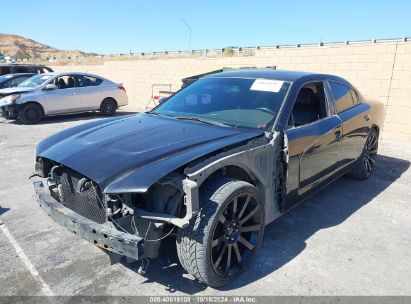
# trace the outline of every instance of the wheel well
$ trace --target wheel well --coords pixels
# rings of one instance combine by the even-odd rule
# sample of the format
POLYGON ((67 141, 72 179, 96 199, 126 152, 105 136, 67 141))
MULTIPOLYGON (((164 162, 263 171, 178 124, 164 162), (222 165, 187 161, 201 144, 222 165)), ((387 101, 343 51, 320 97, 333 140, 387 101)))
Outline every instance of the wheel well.
POLYGON ((260 182, 244 169, 238 166, 234 165, 229 165, 221 168, 220 168, 206 178, 200 186, 200 188, 210 180, 215 179, 215 178, 220 176, 229 177, 239 180, 247 182, 253 185, 257 188, 259 188, 260 182))
POLYGON ((35 101, 30 101, 28 102, 23 103, 25 104, 20 104, 21 107, 23 107, 27 105, 34 105, 39 106, 42 111, 42 114, 44 117, 45 113, 43 106, 39 103, 35 101))

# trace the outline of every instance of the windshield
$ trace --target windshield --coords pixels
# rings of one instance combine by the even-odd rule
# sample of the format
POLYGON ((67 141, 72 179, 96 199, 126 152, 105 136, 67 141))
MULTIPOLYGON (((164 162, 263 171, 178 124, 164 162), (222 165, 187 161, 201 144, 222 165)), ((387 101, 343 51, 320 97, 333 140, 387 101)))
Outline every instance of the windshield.
POLYGON ((29 87, 33 88, 37 87, 42 84, 47 80, 51 78, 53 76, 51 75, 37 74, 39 75, 36 75, 27 79, 19 84, 18 87, 29 87))
POLYGON ((259 129, 266 129, 272 126, 277 114, 290 86, 289 82, 279 80, 259 79, 227 78, 204 78, 198 80, 169 98, 166 102, 155 109, 151 113, 182 119, 196 119, 201 121, 212 122, 238 128, 259 129))

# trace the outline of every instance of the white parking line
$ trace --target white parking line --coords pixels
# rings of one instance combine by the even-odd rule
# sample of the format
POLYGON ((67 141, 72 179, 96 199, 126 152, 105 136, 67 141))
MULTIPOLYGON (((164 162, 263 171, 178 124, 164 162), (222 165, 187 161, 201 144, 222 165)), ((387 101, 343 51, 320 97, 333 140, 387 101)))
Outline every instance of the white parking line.
POLYGON ((53 296, 54 294, 46 283, 41 277, 39 273, 34 266, 30 261, 23 251, 22 249, 14 238, 6 227, 7 226, 3 223, 0 227, 4 234, 8 239, 10 243, 14 248, 16 252, 32 275, 41 285, 42 286, 41 290, 43 294, 49 296, 53 296))

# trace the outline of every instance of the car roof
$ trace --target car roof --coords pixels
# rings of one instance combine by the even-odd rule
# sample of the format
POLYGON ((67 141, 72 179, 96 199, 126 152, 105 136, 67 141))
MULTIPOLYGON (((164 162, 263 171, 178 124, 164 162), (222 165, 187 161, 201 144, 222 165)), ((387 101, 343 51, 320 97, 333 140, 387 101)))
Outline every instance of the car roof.
POLYGON ((204 77, 205 78, 244 78, 255 79, 260 78, 276 80, 280 80, 292 82, 299 80, 312 79, 310 78, 328 79, 349 84, 346 80, 338 76, 326 74, 315 73, 311 72, 297 71, 279 70, 265 69, 237 69, 239 70, 228 71, 217 73, 211 74, 204 77))
POLYGON ((83 75, 88 76, 95 77, 106 80, 104 77, 89 73, 81 72, 72 72, 66 71, 68 72, 49 72, 41 74, 38 75, 42 75, 58 76, 71 75, 83 75))

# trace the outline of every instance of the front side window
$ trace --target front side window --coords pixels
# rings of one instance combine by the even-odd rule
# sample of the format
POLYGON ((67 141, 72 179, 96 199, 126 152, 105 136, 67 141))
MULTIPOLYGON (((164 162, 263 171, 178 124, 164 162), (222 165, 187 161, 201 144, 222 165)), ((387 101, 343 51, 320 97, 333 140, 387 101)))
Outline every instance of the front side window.
POLYGON ((55 79, 54 78, 54 83, 58 88, 59 89, 67 89, 77 87, 75 79, 76 79, 76 76, 70 75, 62 75, 64 76, 60 76, 55 79))
POLYGON ((338 113, 342 112, 352 107, 353 107, 354 103, 353 97, 351 91, 351 89, 347 86, 334 82, 330 82, 330 85, 332 93, 334 98, 336 111, 338 113))
POLYGON ((299 126, 309 124, 321 119, 327 117, 327 105, 324 87, 322 82, 316 82, 304 85, 300 90, 298 94, 293 108, 289 122, 289 126, 299 126))
POLYGON ((268 129, 273 123, 284 100, 290 86, 289 82, 279 80, 261 79, 225 78, 204 78, 196 81, 169 98, 166 102, 157 107, 152 113, 172 117, 179 119, 196 119, 237 128, 260 129, 268 129))

